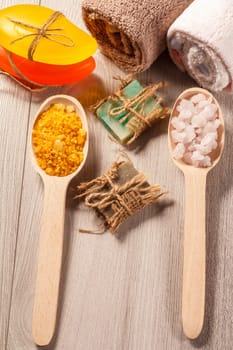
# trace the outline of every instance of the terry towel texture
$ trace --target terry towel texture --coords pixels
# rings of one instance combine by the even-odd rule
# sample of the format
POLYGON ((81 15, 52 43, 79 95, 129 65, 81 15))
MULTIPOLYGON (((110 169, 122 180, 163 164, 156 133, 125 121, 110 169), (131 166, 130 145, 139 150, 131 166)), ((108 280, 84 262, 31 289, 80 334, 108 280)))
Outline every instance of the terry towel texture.
POLYGON ((82 7, 83 18, 88 29, 97 40, 100 50, 107 56, 113 60, 116 64, 129 73, 133 73, 143 71, 150 67, 150 66, 166 47, 166 34, 168 29, 171 24, 193 0, 145 0, 141 1, 133 0, 83 0, 82 7))
POLYGON ((232 81, 233 77, 233 60, 232 56, 233 50, 233 0, 195 0, 171 26, 168 31, 167 39, 170 54, 173 60, 181 70, 186 70, 189 74, 199 85, 210 90, 217 91, 233 91, 232 81))

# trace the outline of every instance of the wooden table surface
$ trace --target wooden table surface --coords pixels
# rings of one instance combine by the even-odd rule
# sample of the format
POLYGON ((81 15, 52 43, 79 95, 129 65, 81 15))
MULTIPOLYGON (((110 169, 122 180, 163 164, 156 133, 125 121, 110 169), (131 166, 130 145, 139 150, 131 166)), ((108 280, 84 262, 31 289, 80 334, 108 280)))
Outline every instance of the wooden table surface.
MULTIPOLYGON (((216 94, 225 116, 226 132, 225 148, 221 162, 209 175, 207 181, 207 271, 205 327, 202 335, 197 341, 188 341, 183 334, 181 322, 181 306, 183 243, 184 180, 182 174, 174 165, 169 156, 167 144, 167 121, 163 122, 144 134, 135 146, 126 150, 137 168, 145 173, 151 183, 159 183, 169 192, 164 200, 145 209, 121 227, 119 239, 108 232, 103 235, 80 234, 78 228, 95 228, 97 221, 93 211, 72 202, 72 188, 68 192, 65 229, 65 245, 57 330, 54 340, 46 349, 63 350, 189 350, 199 348, 207 350, 232 350, 233 346, 233 199, 233 149, 232 96, 216 94)), ((36 110, 45 98, 57 93, 64 93, 77 97, 86 108, 102 97, 115 90, 118 83, 111 78, 117 75, 125 76, 123 72, 98 52, 95 56, 97 64, 94 74, 79 83, 63 87, 50 89, 37 94, 31 94, 7 78, 0 75, 0 111, 1 115, 0 142, 0 165, 1 169, 0 208, 0 350, 36 350, 31 333, 32 315, 36 273, 40 221, 43 203, 43 184, 31 165, 29 137, 36 110)), ((119 147, 109 139, 107 131, 92 114, 88 113, 90 132, 90 153, 85 167, 76 182, 88 180, 105 172, 116 157, 119 147)), ((169 84, 163 95, 170 107, 182 90, 195 85, 193 81, 175 67, 165 52, 149 70, 138 77, 144 83, 166 80, 169 84)), ((61 11, 76 24, 84 28, 81 17, 80 0, 59 0, 26 1, 0 0, 0 8, 19 3, 32 3, 44 5, 61 11)))

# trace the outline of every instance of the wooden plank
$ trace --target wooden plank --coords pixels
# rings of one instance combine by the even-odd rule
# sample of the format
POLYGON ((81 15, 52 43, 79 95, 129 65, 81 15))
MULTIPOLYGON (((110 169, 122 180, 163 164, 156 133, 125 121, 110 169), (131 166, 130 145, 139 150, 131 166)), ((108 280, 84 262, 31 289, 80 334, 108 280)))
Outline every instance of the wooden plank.
MULTIPOLYGON (((18 226, 21 201, 22 187, 22 183, 24 168, 26 141, 25 136, 27 133, 31 94, 17 85, 8 78, 0 74, 0 100, 1 120, 0 139, 1 159, 0 166, 1 182, 0 195, 1 199, 0 208, 0 304, 0 348, 5 349, 7 341, 10 308, 12 292, 13 274, 17 241, 18 226)), ((30 1, 12 1, 5 0, 1 1, 1 8, 20 3, 27 3, 30 1)))
MULTIPOLYGON (((1 179, 0 196, 1 200, 0 205, 0 301, 0 345, 1 349, 5 349, 8 327, 14 264, 17 238, 19 216, 22 187, 22 181, 24 168, 25 150, 26 143, 25 134, 27 133, 29 109, 30 105, 30 94, 17 86, 7 78, 0 74, 0 103, 1 117, 0 140, 1 157, 0 168, 1 179)), ((0 6, 6 6, 13 2, 3 1, 0 6)))

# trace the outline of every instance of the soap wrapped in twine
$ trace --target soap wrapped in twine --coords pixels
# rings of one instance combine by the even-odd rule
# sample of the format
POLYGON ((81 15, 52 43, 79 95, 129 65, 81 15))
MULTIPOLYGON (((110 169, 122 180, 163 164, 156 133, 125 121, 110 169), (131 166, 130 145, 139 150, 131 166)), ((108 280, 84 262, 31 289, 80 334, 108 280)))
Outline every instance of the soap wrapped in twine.
POLYGON ((35 33, 27 34, 15 39, 10 42, 11 45, 18 41, 22 40, 28 37, 34 36, 34 38, 28 49, 28 59, 32 61, 33 61, 33 57, 37 47, 42 39, 46 39, 57 43, 61 45, 69 47, 73 47, 74 45, 74 41, 68 36, 64 34, 60 34, 54 33, 53 32, 61 31, 65 29, 63 28, 49 28, 59 17, 64 16, 61 12, 57 11, 55 11, 47 20, 42 26, 43 27, 37 27, 30 24, 25 23, 21 21, 16 20, 12 18, 9 18, 10 21, 15 24, 19 25, 28 29, 32 29, 35 30, 35 33), (58 40, 58 38, 62 38, 67 40, 67 42, 60 40, 58 40))
POLYGON ((89 182, 81 183, 77 188, 77 194, 74 198, 84 198, 86 206, 93 208, 102 219, 103 220, 103 224, 100 230, 87 230, 81 229, 78 231, 85 233, 103 233, 108 228, 113 234, 124 221, 141 209, 154 202, 164 194, 159 185, 155 185, 151 186, 147 181, 146 176, 142 173, 138 173, 130 160, 126 161, 120 161, 116 160, 105 174, 89 182))
POLYGON ((127 113, 118 121, 122 124, 132 115, 127 124, 127 128, 132 131, 133 135, 126 144, 130 144, 144 131, 149 128, 151 128, 154 123, 165 118, 170 114, 170 108, 165 108, 161 105, 162 99, 155 94, 158 89, 165 86, 167 84, 165 82, 161 82, 154 84, 149 85, 145 87, 139 92, 131 98, 127 98, 122 90, 124 87, 134 80, 131 75, 123 79, 120 77, 114 77, 114 79, 121 81, 120 89, 111 95, 103 99, 93 106, 91 108, 92 111, 96 111, 104 102, 109 101, 112 103, 120 101, 123 104, 120 106, 114 107, 109 110, 109 116, 114 118, 125 112, 127 113), (145 115, 145 104, 149 97, 155 97, 158 105, 160 104, 159 108, 154 108, 149 114, 145 115))
MULTIPOLYGON (((64 30, 64 28, 49 28, 59 17, 64 16, 60 11, 55 11, 40 28, 27 23, 13 19, 14 18, 7 18, 13 23, 19 25, 26 28, 35 30, 35 33, 26 34, 22 36, 11 41, 10 46, 19 41, 29 37, 34 37, 28 49, 28 60, 34 61, 33 57, 38 46, 42 39, 46 39, 55 42, 60 45, 68 47, 73 47, 75 43, 68 35, 62 34, 57 32, 64 30)), ((14 62, 12 58, 12 54, 9 52, 7 53, 9 62, 12 68, 15 72, 25 82, 30 84, 34 86, 40 90, 47 85, 36 83, 26 77, 17 67, 14 62)), ((22 82, 20 82, 17 78, 13 77, 8 73, 2 70, 0 73, 11 77, 15 81, 25 88, 31 91, 39 90, 37 89, 32 89, 27 85, 22 82)))

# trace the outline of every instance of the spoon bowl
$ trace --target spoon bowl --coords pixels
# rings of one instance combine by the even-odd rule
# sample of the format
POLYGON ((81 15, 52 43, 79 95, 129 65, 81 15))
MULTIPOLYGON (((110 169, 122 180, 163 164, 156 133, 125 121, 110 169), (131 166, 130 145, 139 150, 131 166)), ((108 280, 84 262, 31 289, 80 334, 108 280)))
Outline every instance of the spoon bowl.
MULTIPOLYGON (((208 173, 219 161, 221 157, 223 151, 225 138, 224 127, 224 121, 220 106, 219 106, 218 102, 214 97, 208 90, 201 88, 196 87, 194 88, 190 88, 185 90, 179 95, 174 104, 172 109, 171 114, 169 121, 168 132, 169 132, 168 137, 168 141, 169 149, 171 156, 175 145, 175 144, 171 136, 171 132, 173 128, 171 124, 171 120, 178 115, 177 107, 181 99, 189 99, 194 95, 199 93, 203 94, 207 97, 212 99, 213 103, 217 106, 218 110, 218 116, 221 123, 217 131, 218 135, 218 146, 210 155, 212 163, 210 167, 203 168, 199 167, 198 169, 206 173, 208 173)), ((172 158, 177 167, 179 167, 183 172, 186 169, 190 169, 191 166, 187 164, 182 160, 177 160, 172 155, 172 158)))
POLYGON ((44 203, 41 222, 41 228, 39 244, 38 265, 35 295, 32 330, 35 343, 41 346, 48 345, 52 338, 55 330, 59 292, 60 276, 61 274, 64 231, 65 207, 67 188, 70 182, 81 170, 85 163, 88 154, 89 138, 87 121, 85 112, 80 103, 73 97, 66 95, 55 95, 47 99, 40 107, 36 114, 34 125, 39 116, 52 105, 56 103, 61 103, 65 105, 72 105, 82 121, 82 127, 86 130, 87 136, 83 150, 84 154, 84 158, 82 162, 74 172, 66 176, 53 176, 49 175, 42 170, 38 164, 32 146, 32 134, 31 137, 31 157, 32 163, 35 169, 40 175, 44 184, 44 203))
POLYGON ((184 242, 183 280, 182 303, 182 320, 184 332, 187 337, 191 339, 197 338, 200 334, 202 330, 204 321, 205 297, 206 261, 206 248, 205 227, 206 221, 205 217, 206 207, 206 178, 208 173, 219 161, 223 152, 225 135, 224 130, 224 122, 221 110, 217 101, 210 92, 201 88, 190 88, 181 93, 174 104, 169 121, 168 132, 168 143, 171 156, 176 166, 183 172, 185 179, 185 199, 184 242), (218 144, 217 148, 209 154, 211 161, 211 166, 205 167, 197 167, 187 164, 182 160, 174 159, 173 152, 175 145, 172 139, 171 132, 173 128, 171 120, 178 115, 177 107, 181 99, 188 99, 199 93, 204 94, 206 97, 211 98, 213 103, 217 106, 217 114, 220 121, 220 125, 217 130, 218 136, 217 140, 218 144))

